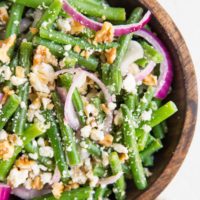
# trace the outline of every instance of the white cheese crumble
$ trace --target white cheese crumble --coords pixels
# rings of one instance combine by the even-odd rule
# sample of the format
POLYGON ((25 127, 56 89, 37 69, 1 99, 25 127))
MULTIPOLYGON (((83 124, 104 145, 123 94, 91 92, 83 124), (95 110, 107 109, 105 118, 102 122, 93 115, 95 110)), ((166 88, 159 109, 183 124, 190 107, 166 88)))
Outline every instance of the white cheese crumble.
POLYGON ((11 77, 12 73, 10 69, 11 68, 5 65, 4 64, 1 68, 0 66, 0 74, 2 75, 5 80, 9 80, 11 77))
POLYGON ((141 120, 146 121, 147 121, 151 120, 152 112, 152 110, 147 110, 149 111, 144 111, 141 115, 141 120))
POLYGON ((87 138, 89 137, 92 129, 91 126, 87 125, 89 126, 85 126, 79 131, 81 131, 81 135, 82 137, 87 138))
POLYGON ((12 76, 11 79, 10 79, 12 84, 16 86, 19 86, 23 84, 27 81, 27 78, 22 78, 14 76, 12 76))
POLYGON ((132 74, 128 74, 124 80, 123 83, 123 88, 129 93, 131 93, 136 94, 137 92, 136 86, 136 82, 134 76, 132 74))
POLYGON ((41 181, 42 181, 44 185, 51 182, 52 176, 52 174, 50 173, 42 173, 40 177, 41 177, 41 181))
POLYGON ((46 147, 40 147, 39 150, 39 154, 44 157, 48 157, 53 158, 54 154, 52 147, 48 146, 44 146, 46 147))
POLYGON ((60 18, 57 20, 57 25, 60 30, 66 33, 70 31, 71 31, 71 23, 70 25, 71 21, 71 18, 64 19, 60 18))
POLYGON ((0 140, 6 140, 8 136, 7 132, 6 131, 2 129, 0 132, 0 140))
POLYGON ((91 132, 91 139, 95 141, 100 141, 104 139, 104 132, 97 129, 93 129, 91 132))
POLYGON ((112 146, 115 151, 119 153, 122 153, 127 154, 128 153, 128 149, 123 145, 118 143, 114 143, 112 146))
POLYGON ((109 104, 108 102, 108 107, 111 111, 115 109, 117 105, 115 103, 111 102, 109 104))
POLYGON ((143 125, 142 128, 146 133, 148 133, 153 129, 148 125, 143 125))

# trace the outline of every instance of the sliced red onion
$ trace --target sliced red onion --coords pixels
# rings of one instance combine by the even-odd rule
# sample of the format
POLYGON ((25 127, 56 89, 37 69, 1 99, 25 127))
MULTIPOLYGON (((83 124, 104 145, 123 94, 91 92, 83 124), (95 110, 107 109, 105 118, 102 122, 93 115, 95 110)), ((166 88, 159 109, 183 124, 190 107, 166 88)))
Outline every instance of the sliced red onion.
POLYGON ((9 200, 10 195, 11 191, 11 190, 10 186, 9 186, 5 184, 0 183, 0 199, 3 200, 9 200))
POLYGON ((65 103, 66 95, 67 97, 67 92, 65 88, 61 87, 56 87, 56 89, 58 93, 58 94, 60 97, 62 103, 64 104, 65 103))
POLYGON ((137 82, 142 81, 144 81, 142 80, 152 72, 156 65, 156 62, 155 64, 152 60, 146 67, 146 68, 142 70, 139 74, 135 75, 135 79, 137 82))
POLYGON ((47 188, 45 188, 41 190, 35 190, 33 189, 29 190, 24 187, 20 187, 12 189, 12 194, 14 194, 16 196, 21 198, 22 199, 27 200, 43 196, 43 195, 51 193, 51 189, 47 188))
POLYGON ((160 98, 158 99, 163 99, 167 96, 172 82, 173 76, 172 62, 168 51, 164 45, 158 37, 157 37, 151 32, 145 29, 142 29, 138 31, 134 33, 134 34, 143 38, 147 41, 158 51, 163 55, 164 59, 163 63, 161 63, 160 70, 160 75, 158 81, 158 85, 156 90, 155 97, 160 98))
MULTIPOLYGON (((90 19, 79 12, 69 4, 67 0, 64 0, 63 3, 63 8, 67 13, 73 17, 73 19, 77 21, 83 25, 93 30, 97 31, 101 29, 103 25, 103 24, 90 19)), ((141 29, 143 27, 150 21, 151 13, 152 12, 148 11, 143 18, 139 23, 130 24, 126 25, 122 25, 114 26, 114 34, 115 36, 119 36, 131 33, 141 29)))
POLYGON ((52 179, 51 184, 56 183, 58 183, 60 181, 61 177, 60 171, 59 170, 57 166, 56 167, 54 171, 54 173, 52 179))
POLYGON ((99 184, 105 186, 110 184, 114 184, 116 181, 120 179, 123 174, 123 172, 119 172, 119 173, 113 176, 107 177, 108 178, 103 178, 99 180, 99 184))
MULTIPOLYGON (((66 69, 56 72, 56 76, 57 76, 64 73, 75 73, 79 74, 80 78, 76 75, 76 76, 74 79, 70 89, 69 89, 67 97, 65 104, 65 111, 66 123, 67 123, 75 130, 77 130, 80 126, 79 127, 77 123, 75 127, 75 121, 77 121, 77 115, 74 115, 75 110, 74 110, 72 102, 72 96, 73 92, 76 87, 78 88, 83 82, 83 80, 82 78, 88 77, 92 80, 99 86, 103 93, 107 104, 112 103, 112 97, 104 83, 93 74, 80 68, 75 68, 77 69, 66 69)), ((105 132, 109 132, 111 128, 112 124, 113 117, 113 113, 111 110, 111 112, 107 114, 106 118, 104 121, 104 130, 105 132)))

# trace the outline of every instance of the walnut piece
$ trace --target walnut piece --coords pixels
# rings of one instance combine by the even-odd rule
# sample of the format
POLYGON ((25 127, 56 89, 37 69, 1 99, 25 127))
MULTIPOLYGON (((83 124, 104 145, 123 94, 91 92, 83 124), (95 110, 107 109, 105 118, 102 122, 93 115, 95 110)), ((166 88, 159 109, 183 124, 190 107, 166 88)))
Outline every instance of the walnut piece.
POLYGON ((9 18, 7 10, 5 7, 0 7, 0 23, 1 25, 5 25, 8 21, 9 18))
POLYGON ((105 135, 103 140, 99 141, 99 144, 105 146, 105 147, 109 147, 112 146, 113 140, 113 136, 109 134, 107 134, 105 135))
POLYGON ((117 54, 117 49, 116 48, 112 48, 105 51, 105 56, 107 60, 107 63, 112 64, 113 64, 114 60, 115 61, 117 54))
POLYGON ((7 160, 13 156, 14 152, 14 145, 9 142, 8 140, 2 140, 4 141, 0 141, 0 159, 7 160))
POLYGON ((144 84, 148 86, 156 86, 157 84, 157 76, 155 76, 151 74, 146 77, 145 78, 143 81, 144 84))
POLYGON ((54 183, 52 186, 53 190, 52 188, 52 192, 55 198, 58 199, 60 198, 62 193, 64 190, 64 186, 62 182, 58 182, 60 183, 54 183))
POLYGON ((41 180, 41 177, 40 176, 36 176, 32 182, 32 189, 41 190, 43 187, 44 186, 41 180))
POLYGON ((73 36, 75 33, 75 35, 79 34, 83 32, 85 27, 81 24, 78 22, 74 20, 72 20, 71 25, 71 31, 70 32, 73 36))
POLYGON ((111 23, 107 22, 104 22, 104 23, 101 30, 97 31, 94 39, 94 43, 104 43, 108 42, 109 43, 113 41, 114 37, 114 29, 111 23))

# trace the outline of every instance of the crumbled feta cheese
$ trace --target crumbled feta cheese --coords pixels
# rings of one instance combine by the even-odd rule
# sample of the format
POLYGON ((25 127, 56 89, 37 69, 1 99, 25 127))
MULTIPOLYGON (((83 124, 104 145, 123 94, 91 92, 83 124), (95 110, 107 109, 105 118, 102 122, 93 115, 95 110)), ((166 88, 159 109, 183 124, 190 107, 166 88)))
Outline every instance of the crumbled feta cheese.
POLYGON ((92 171, 89 171, 86 175, 90 181, 89 183, 90 187, 96 187, 97 183, 98 185, 99 179, 96 175, 95 177, 92 171))
POLYGON ((89 137, 92 129, 91 126, 87 125, 89 126, 85 126, 79 131, 81 131, 81 135, 82 137, 87 138, 89 137))
POLYGON ((71 18, 64 19, 60 18, 57 20, 57 25, 60 30, 66 33, 69 33, 67 32, 71 31, 71 24, 70 24, 72 20, 71 18))
POLYGON ((150 132, 152 128, 148 125, 143 125, 142 128, 146 133, 149 133, 150 132))
POLYGON ((39 176, 41 176, 41 181, 42 181, 44 185, 51 182, 52 176, 52 174, 50 173, 43 173, 39 176))
POLYGON ((38 159, 38 154, 36 153, 30 153, 28 154, 31 159, 36 160, 38 159))
POLYGON ((19 86, 23 84, 27 81, 27 78, 21 78, 14 76, 12 76, 11 79, 10 79, 12 84, 16 86, 19 86))
POLYGON ((87 178, 85 174, 79 167, 75 166, 71 168, 71 173, 72 181, 80 184, 85 184, 87 180, 87 178))
POLYGON ((45 143, 44 138, 40 137, 37 142, 40 147, 44 147, 45 145, 45 143))
POLYGON ((72 47, 73 46, 69 44, 64 46, 65 51, 67 51, 71 50, 72 47))
POLYGON ((48 104, 52 103, 51 102, 51 99, 47 98, 42 98, 43 109, 44 108, 46 110, 48 106, 48 104))
POLYGON ((98 115, 98 111, 94 105, 92 104, 88 104, 85 108, 85 112, 88 117, 91 113, 92 116, 97 116, 98 115))
POLYGON ((127 92, 131 93, 136 94, 137 91, 136 86, 136 82, 134 76, 132 74, 128 74, 126 78, 124 79, 123 83, 123 87, 127 92))
POLYGON ((20 104, 20 106, 22 109, 26 108, 26 104, 23 100, 20 104))
POLYGON ((40 173, 40 168, 38 164, 36 163, 32 164, 31 166, 33 177, 34 177, 38 176, 40 173))
POLYGON ((115 151, 119 153, 122 153, 127 154, 128 152, 127 148, 123 145, 118 143, 114 143, 112 146, 115 151))
POLYGON ((91 139, 95 141, 100 141, 104 139, 104 132, 97 129, 92 129, 91 134, 91 139))
POLYGON ((141 120, 146 121, 147 121, 151 120, 152 112, 152 110, 148 110, 150 111, 144 111, 141 115, 141 120))
POLYGON ((114 110, 116 108, 116 104, 112 102, 110 102, 109 104, 108 102, 108 107, 110 110, 114 110))
POLYGON ((31 190, 32 188, 32 181, 29 177, 25 182, 24 185, 26 189, 31 190))
POLYGON ((39 149, 39 153, 41 156, 53 158, 54 153, 52 147, 48 146, 43 146, 45 147, 40 147, 39 149))
POLYGON ((6 131, 2 129, 0 132, 0 142, 2 140, 6 140, 8 136, 7 132, 6 131))
POLYGON ((103 151, 102 154, 102 163, 104 167, 108 166, 109 164, 109 156, 107 152, 103 151))
POLYGON ((85 148, 81 148, 80 153, 81 157, 80 155, 81 159, 81 160, 85 160, 85 159, 89 158, 90 154, 88 152, 85 148))
POLYGON ((4 64, 1 68, 0 66, 0 73, 3 77, 5 80, 10 80, 12 73, 10 69, 11 68, 5 65, 4 64))
POLYGON ((28 170, 18 170, 17 168, 13 168, 10 172, 9 176, 7 178, 8 184, 12 186, 14 188, 15 188, 26 182, 26 180, 28 177, 28 170))

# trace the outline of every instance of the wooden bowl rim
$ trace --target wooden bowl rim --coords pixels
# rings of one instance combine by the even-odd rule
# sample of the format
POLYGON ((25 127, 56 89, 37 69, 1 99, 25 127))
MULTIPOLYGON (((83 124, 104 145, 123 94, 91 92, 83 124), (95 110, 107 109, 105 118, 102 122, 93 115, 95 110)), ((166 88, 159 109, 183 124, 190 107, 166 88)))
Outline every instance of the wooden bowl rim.
POLYGON ((182 131, 180 139, 177 145, 173 155, 163 171, 157 180, 146 190, 135 199, 142 200, 153 200, 161 193, 174 177, 178 171, 185 158, 190 146, 194 133, 197 117, 197 110, 198 98, 197 83, 196 79, 194 66, 188 49, 184 40, 180 32, 171 18, 160 4, 155 0, 141 0, 140 3, 142 3, 145 7, 149 9, 158 21, 168 36, 171 40, 175 49, 179 52, 179 58, 182 64, 183 73, 185 77, 186 103, 186 110, 184 122, 182 131), (167 24, 170 24, 170 28, 168 31, 166 27, 168 27, 167 24), (178 37, 180 42, 176 42, 178 37), (164 23, 162 22, 165 18, 164 23), (176 34, 176 38, 175 36, 174 32, 176 34))

